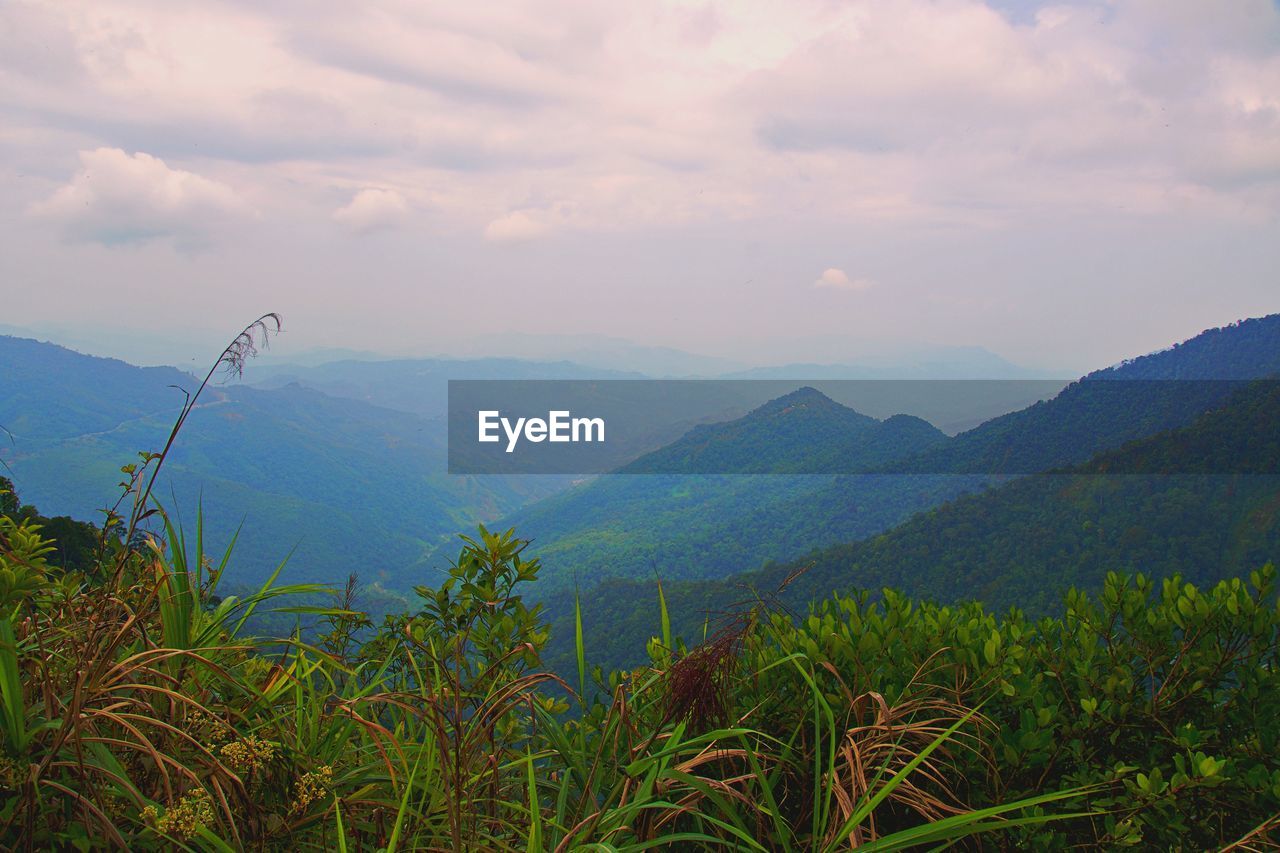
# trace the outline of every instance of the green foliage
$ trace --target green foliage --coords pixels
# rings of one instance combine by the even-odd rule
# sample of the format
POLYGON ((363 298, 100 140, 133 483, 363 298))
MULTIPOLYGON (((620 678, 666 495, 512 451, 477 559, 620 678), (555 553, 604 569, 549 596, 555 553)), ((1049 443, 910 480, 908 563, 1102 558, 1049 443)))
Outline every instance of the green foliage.
MULTIPOLYGON (((364 643, 352 641, 369 623, 349 607, 354 581, 321 616, 330 629, 317 648, 293 639, 242 636, 251 609, 306 590, 268 585, 246 598, 217 596, 218 579, 229 557, 206 559, 199 519, 193 542, 170 523, 164 540, 113 553, 88 579, 42 563, 40 584, 0 616, 0 730, 0 843, 11 846, 255 848, 565 849, 596 845, 629 850, 671 844, 758 849, 826 849, 844 837, 876 838, 883 849, 901 849, 911 839, 940 840, 1007 828, 995 818, 1014 813, 1043 826, 1052 819, 1029 810, 1079 796, 1074 790, 927 823, 937 755, 973 721, 973 711, 940 702, 902 712, 919 742, 909 747, 888 743, 871 778, 850 797, 832 799, 843 720, 812 687, 802 687, 792 707, 826 707, 823 735, 812 744, 761 727, 744 699, 779 664, 806 671, 805 685, 816 684, 814 666, 792 654, 753 673, 743 651, 769 642, 767 634, 749 640, 754 618, 710 646, 728 698, 722 723, 711 727, 673 692, 698 683, 680 674, 707 653, 666 649, 649 669, 608 676, 608 692, 566 715, 573 692, 537 669, 548 628, 520 594, 540 569, 511 531, 467 538, 447 581, 420 591, 421 611, 391 619, 364 643), (892 809, 918 815, 906 837, 890 831, 892 809), (807 811, 825 802, 816 819, 807 811)), ((38 562, 51 544, 29 529, 20 543, 6 539, 4 566, 38 562)))
POLYGON ((21 537, 35 531, 42 531, 44 538, 53 542, 46 547, 53 549, 42 554, 41 559, 71 570, 87 571, 94 563, 102 548, 114 543, 114 537, 103 538, 101 531, 93 525, 63 516, 49 518, 42 515, 32 506, 22 504, 10 480, 0 475, 0 525, 9 531, 6 535, 21 537))
POLYGON ((54 551, 54 546, 40 535, 40 527, 26 521, 18 522, 7 516, 0 516, 0 542, 3 546, 3 551, 0 555, 0 611, 8 612, 33 599, 47 584, 47 556, 54 551))
POLYGON ((920 674, 961 703, 985 699, 981 710, 991 727, 982 750, 955 752, 956 778, 964 779, 966 801, 974 807, 1066 787, 1089 787, 1088 806, 1104 815, 1100 820, 1060 822, 1022 834, 1020 845, 1037 849, 1138 844, 1149 849, 1208 849, 1222 846, 1280 811, 1280 616, 1275 569, 1268 564, 1245 581, 1231 578, 1203 591, 1175 576, 1163 581, 1110 574, 1096 599, 1072 590, 1061 618, 1030 621, 1016 610, 1000 620, 975 604, 949 607, 918 603, 889 590, 875 604, 865 595, 824 601, 796 624, 775 616, 769 640, 751 646, 751 668, 777 674, 740 692, 741 705, 758 704, 767 730, 804 726, 804 710, 792 707, 803 682, 775 663, 796 654, 811 662, 823 694, 833 701, 846 694, 875 689, 891 704, 920 689, 920 674))
POLYGON ((529 542, 515 538, 513 529, 496 535, 481 526, 478 540, 463 536, 464 546, 447 579, 438 589, 419 587, 415 590, 424 603, 422 613, 407 625, 408 634, 420 643, 430 642, 459 678, 474 682, 482 673, 497 671, 508 678, 520 670, 509 662, 513 656, 526 665, 535 663, 548 635, 539 618, 540 605, 529 608, 515 591, 518 584, 535 581, 541 565, 537 559, 526 561, 520 556, 529 542))
MULTIPOLYGON (((468 537, 445 583, 420 590, 420 612, 392 618, 363 644, 351 638, 369 626, 349 605, 352 584, 323 615, 331 629, 316 648, 293 639, 240 637, 244 611, 295 589, 266 587, 246 602, 216 597, 216 564, 187 557, 181 529, 169 528, 169 543, 117 558, 118 579, 98 586, 46 566, 43 585, 0 618, 0 677, 5 785, 0 794, 0 836, 6 844, 292 848, 568 849, 591 845, 640 850, 656 844, 784 850, 830 849, 851 843, 878 850, 999 833, 1016 847, 1218 846, 1246 834, 1280 806, 1280 614, 1272 566, 1204 591, 1175 578, 1162 583, 1111 575, 1098 599, 1072 592, 1062 618, 1030 621, 1016 611, 1000 620, 973 604, 953 608, 918 603, 896 593, 829 599, 797 622, 758 609, 714 631, 701 646, 656 640, 650 666, 608 675, 585 701, 538 667, 548 628, 521 593, 540 569, 511 531, 468 537), (696 711, 715 684, 715 713, 696 711)), ((3 559, 33 562, 50 547, 36 532, 3 559)), ((663 601, 653 601, 654 627, 661 634, 663 601)), ((577 643, 584 671, 591 650, 577 643)))
POLYGON ((524 589, 541 571, 512 530, 469 537, 439 587, 418 587, 419 611, 386 618, 380 630, 357 608, 355 576, 328 607, 296 604, 278 609, 319 619, 317 645, 293 636, 253 637, 244 632, 257 609, 319 594, 315 587, 265 585, 247 596, 218 593, 236 538, 215 562, 207 556, 201 512, 191 541, 166 512, 149 508, 144 478, 125 471, 136 518, 160 517, 164 536, 102 536, 93 564, 83 574, 48 562, 55 549, 31 519, 0 518, 0 841, 11 846, 258 848, 645 849, 658 845, 771 850, 894 849, 964 840, 995 831, 1019 846, 1218 845, 1258 828, 1280 802, 1276 576, 1270 567, 1202 594, 1190 584, 1109 578, 1098 604, 1073 591, 1062 620, 995 619, 976 605, 952 608, 916 604, 898 594, 827 601, 798 623, 756 607, 702 634, 691 649, 674 633, 671 598, 660 591, 653 603, 649 664, 627 673, 591 669, 581 607, 575 604, 573 640, 579 692, 539 668, 550 635, 539 605, 526 604, 524 589))
POLYGON ((18 497, 11 481, 4 477, 0 477, 0 515, 11 517, 15 516, 20 510, 20 504, 18 497))

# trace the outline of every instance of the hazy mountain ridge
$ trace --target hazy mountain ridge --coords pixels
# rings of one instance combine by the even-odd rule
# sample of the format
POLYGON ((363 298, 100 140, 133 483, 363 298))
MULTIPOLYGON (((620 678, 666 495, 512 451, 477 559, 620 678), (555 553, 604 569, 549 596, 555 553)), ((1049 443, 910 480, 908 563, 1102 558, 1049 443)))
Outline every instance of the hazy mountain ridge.
POLYGON ((314 388, 332 396, 353 399, 430 418, 444 418, 448 408, 448 384, 449 380, 472 379, 476 380, 629 379, 643 378, 643 374, 598 368, 567 361, 528 361, 506 358, 454 359, 435 358, 431 359, 345 360, 310 366, 291 364, 249 366, 244 376, 254 387, 273 388, 292 383, 314 388))
MULTIPOLYGON (((188 520, 202 502, 210 541, 226 543, 245 518, 233 580, 253 583, 298 545, 288 575, 336 583, 355 570, 368 579, 392 574, 401 580, 427 549, 480 521, 496 517, 557 488, 563 478, 453 478, 446 476, 444 431, 415 415, 329 395, 295 384, 267 390, 233 384, 208 387, 175 448, 156 491, 158 499, 188 520), (379 543, 371 553, 367 541, 379 543)), ((136 461, 138 450, 159 450, 183 401, 199 384, 194 377, 170 368, 140 368, 34 341, 0 337, 0 421, 14 436, 0 446, 0 453, 24 498, 55 513, 93 520, 118 497, 119 466, 136 461)))
MULTIPOLYGON (((669 577, 723 576, 820 546, 866 538, 946 499, 982 487, 993 471, 1045 470, 1180 424, 1221 402, 1235 385, 1212 382, 1163 383, 1153 379, 1236 376, 1280 367, 1280 317, 1272 316, 1207 332, 1188 342, 1088 375, 1051 400, 990 421, 951 440, 915 417, 868 418, 810 388, 788 394, 733 422, 693 428, 684 437, 631 464, 637 472, 657 462, 701 476, 654 475, 603 478, 531 507, 517 508, 566 480, 523 478, 450 479, 443 476, 444 433, 433 420, 296 385, 294 368, 266 368, 283 387, 212 387, 175 454, 170 474, 180 507, 190 511, 203 484, 212 530, 229 536, 237 520, 218 515, 234 498, 257 510, 247 537, 285 552, 299 539, 304 543, 299 568, 312 578, 341 579, 351 568, 398 585, 413 583, 422 567, 440 568, 452 547, 435 548, 478 520, 500 518, 535 539, 557 582, 659 573, 669 577), (362 554, 345 543, 341 530, 356 523, 357 508, 378 531, 379 551, 362 554), (876 469, 914 476, 786 475, 816 468, 822 470, 876 469), (744 470, 777 472, 775 476, 727 476, 744 470), (1157 390, 1135 398, 1132 387, 1157 390)), ((14 433, 14 444, 2 450, 24 491, 54 512, 89 517, 113 498, 118 466, 161 441, 182 397, 171 385, 194 389, 195 377, 169 368, 142 369, 31 341, 0 339, 5 354, 0 421, 14 433)), ((384 377, 367 395, 384 399, 399 388, 402 406, 423 405, 408 376, 446 388, 450 360, 406 360, 395 362, 342 362, 313 369, 354 395, 366 376, 384 377)), ((533 376, 551 368, 573 378, 608 373, 570 363, 536 364, 484 358, 465 363, 476 373, 533 376)))

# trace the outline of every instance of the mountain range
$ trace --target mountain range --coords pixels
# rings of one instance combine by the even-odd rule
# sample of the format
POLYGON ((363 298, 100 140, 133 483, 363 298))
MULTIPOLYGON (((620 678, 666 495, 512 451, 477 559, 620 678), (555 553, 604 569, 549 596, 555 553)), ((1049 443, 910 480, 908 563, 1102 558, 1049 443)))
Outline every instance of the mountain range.
MULTIPOLYGON (((653 600, 652 578, 661 577, 685 629, 747 588, 766 589, 803 568, 783 597, 794 606, 838 588, 891 582, 940 599, 972 595, 1000 604, 1034 606, 1072 577, 1090 583, 1103 566, 1142 567, 1162 557, 1212 575, 1223 565, 1242 566, 1269 553, 1274 528, 1269 475, 1248 467, 1267 448, 1244 440, 1239 423, 1266 430, 1272 410, 1262 396, 1248 409, 1249 380, 1280 374, 1280 314, 1208 331, 1187 342, 1044 389, 1003 389, 965 415, 986 412, 981 424, 951 435, 920 417, 893 412, 891 394, 873 417, 823 394, 824 378, 759 404, 747 393, 713 399, 687 428, 614 472, 572 485, 569 476, 446 476, 444 414, 449 378, 636 378, 634 374, 573 363, 490 359, 349 360, 313 366, 269 364, 248 372, 252 384, 208 388, 177 446, 157 495, 188 522, 200 506, 211 541, 227 542, 243 524, 233 576, 251 584, 292 551, 287 577, 335 582, 352 573, 404 590, 440 572, 453 554, 452 537, 482 521, 530 537, 546 568, 539 593, 562 619, 569 590, 580 588, 597 604, 592 623, 619 597, 631 604, 653 600), (1231 555, 1199 543, 1175 549, 1176 531, 1247 530, 1231 555), (1214 470, 1168 470, 1179 442, 1199 441, 1184 457, 1213 460, 1214 470), (1035 525, 1056 514, 1074 520, 1037 539, 1035 525)), ((161 442, 195 377, 173 368, 141 368, 30 340, 0 336, 0 423, 8 432, 0 457, 24 497, 51 513, 93 519, 116 495, 120 467, 161 442)), ((939 388, 961 396, 979 386, 950 381, 939 388)))
MULTIPOLYGON (((402 577, 429 549, 480 522, 493 519, 563 487, 567 477, 451 477, 445 474, 445 439, 441 428, 418 416, 292 384, 268 390, 229 384, 208 387, 177 443, 155 492, 160 502, 190 523, 199 506, 211 541, 225 543, 241 530, 232 577, 252 584, 292 553, 286 577, 333 582, 355 571, 367 579, 402 577)), ((119 497, 120 466, 138 461, 137 452, 159 449, 185 398, 199 385, 194 376, 169 367, 138 368, 117 360, 86 356, 58 346, 20 338, 0 337, 0 422, 7 430, 0 457, 24 499, 56 513, 93 521, 119 497)))
POLYGON ((1244 379, 1280 373, 1280 314, 1206 332, 1186 343, 1086 375, 1051 398, 996 418, 949 438, 916 419, 899 416, 880 422, 845 408, 809 388, 775 400, 732 422, 698 427, 670 445, 641 458, 620 470, 519 510, 501 522, 532 538, 546 566, 546 588, 607 578, 713 579, 759 568, 763 563, 877 534, 921 511, 1012 477, 1084 462, 1099 452, 1185 424, 1230 398, 1244 379), (773 471, 775 475, 733 475, 743 470, 773 471), (831 475, 787 474, 796 471, 832 471, 831 475))
MULTIPOLYGON (((1057 607, 1067 588, 1098 589, 1108 572, 1143 573, 1160 579, 1178 573, 1187 582, 1204 586, 1255 570, 1280 555, 1280 383, 1268 381, 1243 389, 1221 408, 1206 412, 1184 427, 1163 432, 1098 455, 1088 463, 1019 479, 983 492, 967 495, 917 515, 881 535, 825 548, 753 571, 705 581, 661 579, 674 633, 694 641, 726 614, 758 600, 800 616, 813 603, 837 594, 890 587, 915 597, 943 602, 978 600, 995 609, 1014 607, 1038 615, 1057 607)), ((640 659, 658 611, 658 578, 609 580, 585 593, 584 628, 598 664, 630 666, 640 659)), ((556 619, 552 632, 560 665, 568 672, 566 638, 572 636, 572 599, 562 595, 548 604, 556 619)))

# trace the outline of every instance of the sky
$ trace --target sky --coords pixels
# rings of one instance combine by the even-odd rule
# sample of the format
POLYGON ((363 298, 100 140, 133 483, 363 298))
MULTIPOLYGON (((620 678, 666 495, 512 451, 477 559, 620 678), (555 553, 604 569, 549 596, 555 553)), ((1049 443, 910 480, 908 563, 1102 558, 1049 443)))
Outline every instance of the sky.
POLYGON ((497 351, 520 335, 603 335, 752 362, 837 361, 896 346, 982 346, 1018 364, 1065 372, 1097 367, 1186 338, 1205 328, 1280 309, 1280 9, 1272 0, 1112 0, 1061 5, 967 0, 727 0, 723 2, 419 2, 96 0, 87 3, 2 0, 0 13, 0 323, 160 341, 176 351, 206 347, 266 310, 285 315, 284 352, 335 346, 397 354, 497 351))

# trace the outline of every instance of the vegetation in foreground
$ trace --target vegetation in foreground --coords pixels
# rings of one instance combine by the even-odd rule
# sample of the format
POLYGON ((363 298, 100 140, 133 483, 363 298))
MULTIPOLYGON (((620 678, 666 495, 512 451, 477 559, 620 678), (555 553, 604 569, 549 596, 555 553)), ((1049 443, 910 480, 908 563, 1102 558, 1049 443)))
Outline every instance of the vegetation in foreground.
POLYGON ((894 593, 831 599, 796 621, 757 605, 724 623, 692 649, 671 638, 658 601, 649 665, 627 673, 589 673, 588 650, 579 645, 577 685, 538 670, 548 630, 520 593, 540 569, 511 531, 466 540, 448 582, 419 592, 421 609, 372 627, 345 590, 321 616, 326 629, 316 641, 242 636, 246 616, 299 587, 268 587, 245 598, 219 598, 216 586, 227 555, 215 563, 171 526, 165 540, 104 538, 102 551, 86 571, 61 569, 36 523, 7 516, 0 520, 0 667, 4 756, 0 765, 0 838, 6 846, 390 849, 644 849, 675 844, 751 849, 889 849, 959 840, 1010 848, 1135 845, 1207 850, 1268 833, 1280 811, 1280 620, 1273 567, 1203 590, 1171 580, 1111 577, 1097 601, 1073 592, 1062 617, 1030 623, 1015 612, 1000 620, 978 607, 916 604, 894 593))

